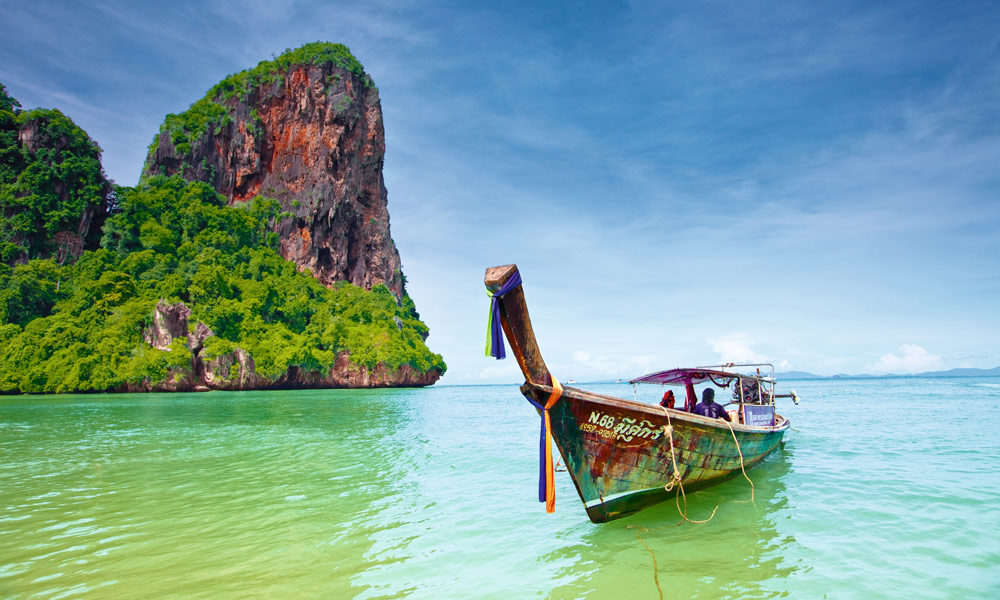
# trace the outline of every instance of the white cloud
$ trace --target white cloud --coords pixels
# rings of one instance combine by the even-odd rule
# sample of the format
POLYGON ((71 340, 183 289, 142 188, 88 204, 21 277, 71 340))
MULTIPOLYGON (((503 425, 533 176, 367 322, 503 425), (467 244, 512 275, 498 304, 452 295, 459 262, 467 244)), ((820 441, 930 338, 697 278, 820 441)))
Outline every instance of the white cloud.
POLYGON ((773 363, 777 369, 785 369, 790 366, 787 360, 777 360, 750 347, 756 342, 744 333, 734 333, 717 338, 707 340, 719 357, 719 363, 773 363))
POLYGON ((767 357, 751 349, 750 346, 753 342, 746 334, 740 333, 737 333, 719 338, 706 340, 711 344, 713 351, 719 355, 719 359, 721 363, 736 362, 767 362, 767 357))
POLYGON ((596 355, 581 351, 574 351, 571 355, 573 363, 572 370, 584 379, 621 378, 628 378, 650 371, 655 362, 654 356, 648 355, 621 356, 600 354, 596 355))
POLYGON ((583 351, 573 351, 572 356, 574 363, 583 367, 589 370, 603 373, 609 370, 614 370, 616 364, 609 357, 601 355, 592 355, 583 351))
POLYGON ((508 352, 508 361, 502 361, 497 365, 484 368, 478 374, 478 380, 514 382, 520 381, 520 374, 518 364, 508 352))
POLYGON ((903 344, 896 350, 898 354, 892 353, 883 354, 877 362, 868 366, 867 369, 875 373, 914 373, 943 368, 943 362, 940 356, 931 354, 921 346, 913 344, 903 344))

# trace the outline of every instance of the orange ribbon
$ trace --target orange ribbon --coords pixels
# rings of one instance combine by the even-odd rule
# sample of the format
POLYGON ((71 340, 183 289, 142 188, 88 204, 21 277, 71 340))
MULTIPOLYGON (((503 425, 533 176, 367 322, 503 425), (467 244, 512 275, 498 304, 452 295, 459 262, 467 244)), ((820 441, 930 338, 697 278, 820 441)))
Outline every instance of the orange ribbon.
POLYGON ((545 479, 546 481, 545 492, 546 513, 554 513, 555 507, 554 470, 552 448, 551 423, 548 409, 552 407, 561 396, 563 392, 562 386, 555 377, 550 374, 552 381, 552 391, 546 403, 543 408, 543 413, 545 432, 545 479))

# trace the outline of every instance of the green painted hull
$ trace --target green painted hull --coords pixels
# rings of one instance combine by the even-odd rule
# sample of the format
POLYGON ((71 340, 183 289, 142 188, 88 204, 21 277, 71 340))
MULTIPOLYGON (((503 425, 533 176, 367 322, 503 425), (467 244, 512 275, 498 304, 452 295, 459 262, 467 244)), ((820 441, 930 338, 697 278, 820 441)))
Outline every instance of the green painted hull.
MULTIPOLYGON (((743 468, 750 468, 778 447, 790 422, 777 414, 775 426, 761 427, 733 424, 732 428, 724 421, 669 409, 672 437, 663 432, 668 423, 668 412, 660 407, 587 392, 573 388, 564 388, 563 396, 549 409, 553 436, 591 521, 599 523, 620 518, 673 497, 678 491, 677 485, 669 493, 663 486, 673 479, 675 462, 686 492, 714 485, 741 472, 741 452, 743 468)), ((547 386, 527 383, 521 388, 525 396, 543 404, 552 390, 547 386)))

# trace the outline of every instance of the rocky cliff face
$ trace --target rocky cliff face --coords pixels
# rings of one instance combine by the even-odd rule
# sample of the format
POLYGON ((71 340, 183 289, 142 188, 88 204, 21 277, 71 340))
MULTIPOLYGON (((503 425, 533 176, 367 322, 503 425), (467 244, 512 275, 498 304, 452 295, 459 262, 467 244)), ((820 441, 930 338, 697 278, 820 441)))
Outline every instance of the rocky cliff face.
POLYGON ((387 194, 382 173, 385 143, 381 108, 377 89, 345 47, 328 44, 311 44, 276 60, 225 79, 183 115, 169 115, 150 149, 143 175, 175 175, 210 183, 233 203, 248 201, 256 195, 276 198, 290 215, 276 224, 282 256, 308 270, 326 285, 344 279, 367 289, 382 282, 400 299, 404 285, 399 255, 390 236, 387 194))

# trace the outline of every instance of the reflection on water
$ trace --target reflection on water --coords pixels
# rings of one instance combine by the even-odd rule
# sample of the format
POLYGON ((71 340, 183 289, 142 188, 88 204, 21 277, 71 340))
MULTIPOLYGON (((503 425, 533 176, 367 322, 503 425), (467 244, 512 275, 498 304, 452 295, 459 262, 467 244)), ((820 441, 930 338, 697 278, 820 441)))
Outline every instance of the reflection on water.
POLYGON ((682 521, 676 502, 670 501, 624 519, 590 529, 575 544, 557 550, 555 554, 572 554, 579 558, 575 571, 587 563, 586 575, 552 591, 553 598, 605 598, 608 590, 619 590, 628 596, 658 598, 658 585, 665 598, 744 598, 767 597, 781 591, 780 580, 791 575, 798 567, 786 560, 785 554, 795 542, 794 537, 782 534, 776 524, 788 504, 784 479, 789 471, 789 451, 780 450, 747 473, 755 484, 752 503, 750 485, 743 477, 687 495, 687 516, 693 521, 710 519, 706 524, 682 521), (655 559, 656 577, 652 574, 655 559), (772 586, 778 580, 778 589, 772 586))
MULTIPOLYGON (((408 598, 658 598, 653 565, 665 598, 872 597, 995 597, 1000 595, 1000 491, 1000 439, 992 427, 1000 410, 1000 386, 995 380, 839 380, 795 383, 804 404, 784 409, 793 422, 785 447, 748 472, 756 487, 752 505, 749 484, 740 477, 688 496, 688 515, 695 520, 715 516, 705 524, 682 523, 672 501, 604 525, 589 523, 568 475, 557 475, 557 513, 548 516, 537 501, 538 417, 513 386, 445 387, 420 390, 275 392, 1 398, 0 413, 0 598, 248 598, 293 597, 408 598)), ((594 390, 629 396, 619 385, 594 390)))

